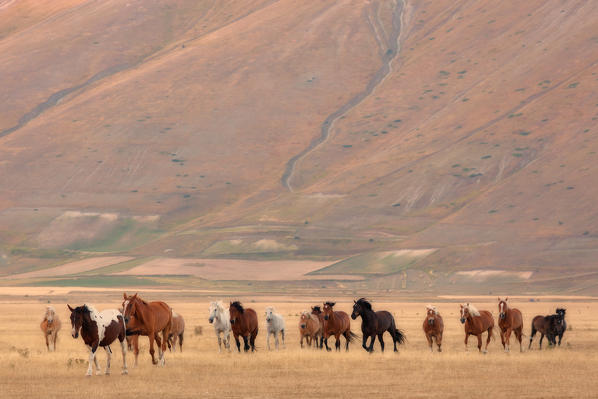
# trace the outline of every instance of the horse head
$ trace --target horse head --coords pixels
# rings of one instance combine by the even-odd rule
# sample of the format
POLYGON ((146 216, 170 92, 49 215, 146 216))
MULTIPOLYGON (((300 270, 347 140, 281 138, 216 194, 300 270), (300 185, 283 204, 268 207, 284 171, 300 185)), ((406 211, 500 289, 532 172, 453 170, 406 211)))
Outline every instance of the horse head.
POLYGON ((266 322, 270 323, 273 317, 274 309, 273 307, 267 307, 265 310, 266 322))
POLYGON ((499 315, 499 319, 503 319, 504 320, 506 316, 506 312, 508 308, 508 303, 507 305, 508 298, 507 296, 504 300, 499 297, 498 298, 498 303, 499 315))
POLYGON ((55 310, 52 306, 48 306, 47 305, 46 310, 44 317, 46 321, 47 319, 48 325, 51 325, 53 323, 55 315, 55 310))
POLYGON ((556 308, 555 321, 557 325, 562 325, 565 317, 566 309, 562 308, 556 308))
POLYGON ((85 316, 89 317, 88 312, 85 307, 86 306, 81 306, 74 308, 67 304, 67 306, 71 313, 70 317, 72 330, 71 329, 71 334, 74 339, 78 338, 79 332, 82 327, 85 316))
POLYGON ((219 300, 218 302, 212 302, 210 303, 209 314, 210 314, 209 319, 209 323, 213 324, 214 320, 220 321, 220 315, 223 311, 222 304, 219 300))
POLYGON ((427 311, 427 320, 429 325, 433 325, 434 324, 437 313, 436 307, 431 305, 427 305, 426 307, 427 311))
POLYGON ((312 312, 311 313, 316 315, 320 315, 322 312, 320 306, 315 306, 311 307, 312 312))
MULTIPOLYGON (((311 314, 307 311, 303 311, 300 317, 300 327, 301 329, 305 329, 307 326, 307 320, 311 318, 311 314)), ((313 311, 313 308, 312 309, 313 311)))
POLYGON ((125 325, 129 326, 130 325, 135 325, 137 322, 137 303, 139 299, 137 293, 132 296, 127 296, 127 294, 123 293, 122 314, 124 319, 125 325))
POLYGON ((468 306, 470 304, 460 304, 460 321, 463 325, 465 323, 466 319, 470 316, 468 306))
POLYGON ((326 302, 323 304, 323 308, 324 320, 329 320, 330 318, 333 314, 333 308, 335 304, 335 302, 326 302))

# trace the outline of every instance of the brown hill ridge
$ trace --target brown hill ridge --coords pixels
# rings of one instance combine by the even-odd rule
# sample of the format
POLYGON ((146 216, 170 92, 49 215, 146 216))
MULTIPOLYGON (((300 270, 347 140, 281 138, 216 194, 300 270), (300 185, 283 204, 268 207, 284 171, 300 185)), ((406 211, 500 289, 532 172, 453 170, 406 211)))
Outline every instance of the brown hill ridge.
POLYGON ((480 284, 472 275, 516 290, 598 292, 598 212, 594 204, 596 198, 598 94, 598 4, 584 1, 315 1, 265 0, 219 1, 153 1, 19 0, 0 2, 0 188, 0 266, 4 274, 30 271, 101 253, 142 258, 148 256, 334 260, 351 259, 335 267, 335 275, 368 270, 373 254, 389 251, 435 248, 429 256, 380 262, 382 274, 366 279, 379 288, 402 288, 406 280, 424 288, 442 290, 479 290, 480 284), (260 239, 278 244, 258 252, 260 239))

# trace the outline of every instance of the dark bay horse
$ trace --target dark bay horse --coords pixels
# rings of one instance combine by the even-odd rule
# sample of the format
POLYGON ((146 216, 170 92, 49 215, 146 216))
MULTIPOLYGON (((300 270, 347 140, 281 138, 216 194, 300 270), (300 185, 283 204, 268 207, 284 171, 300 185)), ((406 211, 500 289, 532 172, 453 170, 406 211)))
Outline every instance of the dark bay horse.
POLYGON ((559 336, 559 344, 563 334, 566 329, 566 322, 564 321, 565 309, 558 308, 556 314, 545 316, 539 315, 533 318, 531 329, 530 340, 528 348, 531 348, 532 343, 534 336, 538 331, 541 335, 539 343, 539 348, 542 349, 542 341, 545 335, 550 345, 556 345, 556 337, 559 336))
POLYGON ((356 301, 355 300, 351 317, 354 321, 359 316, 362 320, 361 328, 363 336, 362 347, 369 352, 373 352, 373 346, 377 335, 383 353, 384 347, 383 335, 387 330, 393 339, 394 351, 398 353, 397 344, 405 343, 405 335, 401 330, 397 329, 394 318, 390 312, 386 311, 380 311, 374 312, 370 303, 364 297, 356 301), (367 345, 367 338, 371 338, 370 345, 367 345))
POLYGON ((119 310, 113 309, 99 312, 91 305, 86 304, 72 309, 71 305, 67 305, 71 313, 70 317, 72 329, 72 335, 74 339, 78 338, 80 332, 84 342, 87 346, 90 352, 87 376, 91 376, 93 369, 92 365, 95 363, 96 369, 96 374, 100 374, 100 370, 96 356, 96 351, 99 346, 105 349, 107 356, 107 360, 105 374, 110 375, 110 362, 112 353, 110 346, 117 338, 120 342, 123 359, 123 367, 122 374, 128 374, 126 359, 126 353, 127 351, 125 342, 126 332, 124 320, 122 315, 119 310))
POLYGON ((508 297, 503 300, 499 297, 498 301, 499 319, 498 323, 500 330, 501 341, 505 352, 510 352, 510 336, 513 331, 520 344, 520 352, 523 352, 522 341, 523 318, 521 313, 518 309, 514 308, 511 309, 508 305, 508 297))
POLYGON ((427 310, 426 317, 423 323, 423 329, 425 334, 431 351, 433 352, 433 341, 435 338, 438 348, 438 352, 441 352, 442 339, 444 326, 442 317, 437 310, 435 306, 427 305, 426 310, 427 310))
POLYGON ((487 331, 488 335, 485 347, 483 353, 487 353, 487 347, 493 335, 494 321, 491 312, 483 310, 479 311, 471 304, 460 304, 461 323, 464 324, 465 336, 464 342, 467 351, 468 339, 469 335, 476 335, 478 340, 478 350, 482 352, 482 334, 487 331))
POLYGON ((332 350, 327 345, 328 336, 334 335, 336 340, 335 345, 336 350, 340 350, 340 336, 343 335, 346 340, 346 349, 348 352, 349 344, 356 336, 350 329, 350 319, 347 313, 343 311, 334 311, 333 308, 335 304, 334 302, 325 302, 323 308, 324 321, 323 328, 323 337, 327 352, 332 350))
POLYGON ((122 305, 126 328, 127 335, 139 335, 148 336, 149 340, 149 351, 152 357, 152 364, 158 364, 155 358, 154 341, 157 343, 159 352, 159 362, 162 367, 165 363, 164 354, 171 328, 172 322, 172 310, 165 302, 157 301, 148 303, 140 298, 136 294, 132 296, 128 296, 125 292, 123 295, 124 300, 122 305), (162 339, 158 336, 161 331, 162 339))
POLYGON ((240 353, 240 343, 239 336, 242 336, 244 341, 244 351, 247 352, 250 348, 251 344, 251 352, 255 351, 255 340, 258 333, 258 320, 256 312, 250 308, 245 309, 239 301, 235 301, 230 303, 229 309, 231 326, 238 350, 240 353))

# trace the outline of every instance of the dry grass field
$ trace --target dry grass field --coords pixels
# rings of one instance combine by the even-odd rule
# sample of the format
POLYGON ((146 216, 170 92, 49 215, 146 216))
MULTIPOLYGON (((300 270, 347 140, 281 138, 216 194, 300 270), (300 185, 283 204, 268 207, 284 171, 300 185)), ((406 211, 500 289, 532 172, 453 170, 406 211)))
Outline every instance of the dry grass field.
MULTIPOLYGON (((122 362, 118 345, 113 345, 112 376, 85 377, 87 352, 82 341, 71 338, 66 305, 54 302, 63 322, 56 353, 47 353, 39 327, 44 305, 28 303, 3 303, 0 318, 0 395, 7 398, 39 397, 54 398, 77 397, 112 397, 135 398, 158 397, 221 397, 225 398, 268 397, 362 397, 366 395, 386 397, 595 397, 598 386, 595 374, 598 364, 598 321, 596 317, 598 306, 595 302, 535 302, 515 303, 524 313, 525 333, 529 335, 529 324, 533 315, 550 313, 558 304, 567 307, 569 328, 560 348, 538 351, 536 338, 532 351, 506 353, 502 351, 499 337, 490 343, 488 355, 479 354, 470 340, 470 351, 464 351, 462 327, 458 320, 458 303, 452 302, 436 303, 445 320, 445 339, 443 353, 429 353, 421 328, 425 302, 393 303, 375 302, 375 308, 391 310, 409 339, 398 354, 390 352, 383 353, 366 354, 358 344, 353 344, 350 352, 332 353, 299 348, 297 326, 299 312, 316 303, 300 302, 294 297, 286 301, 253 303, 247 298, 246 306, 255 308, 260 318, 260 333, 257 340, 258 352, 253 354, 218 353, 214 332, 207 320, 208 300, 191 303, 170 303, 177 312, 186 317, 187 329, 182 353, 168 354, 165 368, 152 366, 147 351, 147 339, 143 338, 138 368, 131 368, 128 376, 120 376, 122 362), (273 304, 284 315, 287 325, 286 348, 276 352, 266 351, 263 314, 265 306, 273 304), (198 325, 204 328, 199 336, 193 332, 198 325)), ((115 292, 113 302, 95 304, 98 309, 120 306, 119 297, 115 292)), ((492 310, 496 314, 496 304, 477 302, 479 308, 492 310)), ((348 300, 337 304, 339 309, 350 311, 351 306, 348 300)), ((105 367, 105 352, 99 351, 100 366, 105 367)), ((360 319, 353 324, 353 330, 359 333, 360 319)))

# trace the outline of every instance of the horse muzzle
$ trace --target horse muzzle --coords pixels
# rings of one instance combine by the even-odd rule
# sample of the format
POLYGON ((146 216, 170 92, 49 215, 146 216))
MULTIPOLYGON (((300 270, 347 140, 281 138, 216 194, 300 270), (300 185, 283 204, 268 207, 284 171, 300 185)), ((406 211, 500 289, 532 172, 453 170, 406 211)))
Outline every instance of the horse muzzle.
POLYGON ((305 329, 306 328, 306 324, 301 324, 300 327, 301 329, 305 329))
POLYGON ((209 319, 209 323, 212 324, 214 319, 212 318, 214 317, 210 317, 209 319))
POLYGON ((465 322, 465 318, 461 318, 460 321, 463 325, 465 322))
POLYGON ((506 316, 505 313, 500 313, 499 315, 499 319, 501 319, 501 320, 505 319, 506 316))
POLYGON ((354 312, 353 314, 352 312, 351 317, 353 320, 356 320, 357 316, 354 312))
POLYGON ((328 320, 329 318, 328 314, 327 316, 326 314, 324 317, 324 320, 328 320))
POLYGON ((429 325, 433 325, 434 323, 434 319, 428 319, 428 323, 429 325))
POLYGON ((234 324, 235 324, 235 320, 233 319, 230 320, 231 325, 234 324))

